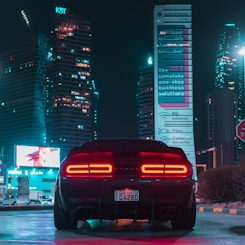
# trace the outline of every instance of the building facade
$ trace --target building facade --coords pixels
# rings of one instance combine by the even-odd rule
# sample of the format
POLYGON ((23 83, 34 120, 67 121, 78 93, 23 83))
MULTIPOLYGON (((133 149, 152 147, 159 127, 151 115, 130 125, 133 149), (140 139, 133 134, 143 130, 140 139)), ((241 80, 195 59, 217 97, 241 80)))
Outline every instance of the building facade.
MULTIPOLYGON (((239 154, 241 154, 245 144, 236 138, 236 126, 244 117, 244 93, 243 70, 243 57, 239 53, 241 46, 240 30, 234 23, 230 24, 225 24, 219 37, 216 57, 215 72, 216 75, 214 83, 215 93, 211 93, 211 98, 215 95, 215 99, 207 99, 209 124, 208 131, 209 136, 208 140, 209 147, 217 146, 217 156, 222 155, 224 151, 221 147, 228 144, 231 150, 225 150, 226 154, 227 163, 231 164, 235 164, 239 163, 239 154), (220 126, 222 121, 228 125, 224 132, 224 128, 220 126), (214 111, 209 108, 215 108, 216 117, 214 117, 214 111), (226 91, 229 90, 230 94, 226 91)), ((217 164, 224 164, 223 160, 221 158, 221 162, 217 162, 217 164)))
POLYGON ((152 58, 149 58, 147 63, 148 64, 139 68, 139 79, 137 83, 136 93, 137 111, 138 136, 142 139, 154 139, 154 104, 154 93, 153 88, 154 82, 153 67, 152 58))
POLYGON ((193 103, 193 78, 192 55, 192 5, 190 1, 166 1, 157 1, 154 8, 154 111, 155 139, 162 141, 168 145, 182 148, 186 154, 189 160, 193 164, 194 178, 196 177, 196 160, 194 136, 193 103))
POLYGON ((222 89, 228 89, 236 93, 238 97, 238 119, 243 119, 244 92, 242 67, 242 60, 240 55, 239 57, 239 52, 241 48, 241 44, 240 31, 238 27, 234 24, 225 24, 222 32, 219 37, 216 57, 215 72, 216 75, 214 83, 214 87, 222 89))
POLYGON ((15 162, 15 145, 46 145, 47 141, 45 116, 46 112, 46 73, 47 41, 45 34, 39 34, 32 39, 32 40, 5 53, 1 60, 2 64, 2 72, 1 93, 0 97, 1 105, 0 109, 1 113, 1 134, 2 158, 2 162, 10 166, 14 166, 15 162))
MULTIPOLYGON (((208 120, 208 131, 209 148, 216 147, 217 151, 217 157, 216 161, 218 166, 230 165, 238 162, 237 145, 236 133, 237 115, 237 109, 238 103, 237 94, 232 91, 228 89, 220 89, 216 88, 210 93, 207 96, 208 120)), ((211 165, 212 160, 209 158, 209 167, 213 167, 211 165)), ((209 157, 212 158, 211 154, 209 157)))
POLYGON ((72 147, 79 145, 85 141, 93 139, 97 137, 96 129, 97 117, 97 110, 96 105, 98 97, 98 93, 96 90, 94 81, 92 80, 91 61, 91 46, 92 34, 90 21, 74 15, 64 7, 55 6, 55 10, 51 33, 49 39, 48 72, 48 87, 47 106, 48 144, 51 146, 57 146, 61 148, 61 157, 63 158, 72 147))
MULTIPOLYGON (((0 178, 4 193, 12 188, 17 189, 19 177, 25 176, 29 178, 29 190, 42 191, 50 195, 55 182, 58 166, 35 166, 35 156, 39 156, 42 148, 59 149, 61 161, 71 148, 79 145, 85 141, 97 138, 97 109, 99 94, 92 79, 91 58, 91 44, 92 34, 90 21, 84 19, 71 13, 64 7, 55 6, 55 10, 50 34, 40 34, 33 36, 31 40, 6 52, 1 58, 0 118, 0 162, 6 169, 6 177, 0 178), (40 149, 33 152, 31 160, 25 160, 30 155, 24 154, 23 159, 19 159, 17 152, 17 146, 36 146, 40 149), (17 162, 21 163, 28 161, 28 166, 17 166, 17 162)), ((53 162, 54 158, 50 157, 49 162, 53 162)))

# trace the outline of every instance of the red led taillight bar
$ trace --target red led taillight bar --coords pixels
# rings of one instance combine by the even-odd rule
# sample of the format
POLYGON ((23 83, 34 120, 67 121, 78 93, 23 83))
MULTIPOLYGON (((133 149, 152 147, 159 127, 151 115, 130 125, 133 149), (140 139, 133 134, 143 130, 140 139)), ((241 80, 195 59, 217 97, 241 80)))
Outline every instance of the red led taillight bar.
POLYGON ((141 168, 141 176, 144 177, 149 177, 170 178, 184 178, 191 177, 193 173, 192 166, 188 161, 185 156, 180 155, 182 154, 169 152, 165 153, 145 152, 141 152, 142 161, 141 168))
POLYGON ((181 177, 181 178, 188 177, 192 176, 192 167, 188 164, 181 164, 177 163, 179 164, 143 164, 141 167, 142 178, 143 177, 150 177, 150 176, 154 177, 167 178, 165 177, 172 178, 170 177, 174 178, 181 177))
POLYGON ((110 177, 112 176, 113 168, 112 164, 108 162, 109 161, 105 159, 109 159, 112 154, 111 152, 94 152, 92 153, 77 153, 69 157, 61 168, 61 172, 62 176, 67 177, 110 177))
POLYGON ((66 168, 66 172, 69 174, 75 174, 98 173, 112 173, 112 165, 110 164, 87 164, 83 165, 68 165, 66 168))
POLYGON ((68 164, 65 166, 64 167, 62 171, 62 175, 66 177, 94 177, 92 176, 99 177, 110 177, 113 169, 111 164, 108 164, 101 163, 97 164, 68 164))

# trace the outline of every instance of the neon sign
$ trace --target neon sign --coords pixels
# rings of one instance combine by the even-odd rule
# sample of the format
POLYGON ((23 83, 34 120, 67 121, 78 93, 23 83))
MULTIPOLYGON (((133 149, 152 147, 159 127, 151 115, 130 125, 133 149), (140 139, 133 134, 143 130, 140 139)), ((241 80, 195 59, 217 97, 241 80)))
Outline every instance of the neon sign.
POLYGON ((60 14, 66 14, 66 10, 68 9, 61 7, 56 7, 55 9, 55 13, 60 14))

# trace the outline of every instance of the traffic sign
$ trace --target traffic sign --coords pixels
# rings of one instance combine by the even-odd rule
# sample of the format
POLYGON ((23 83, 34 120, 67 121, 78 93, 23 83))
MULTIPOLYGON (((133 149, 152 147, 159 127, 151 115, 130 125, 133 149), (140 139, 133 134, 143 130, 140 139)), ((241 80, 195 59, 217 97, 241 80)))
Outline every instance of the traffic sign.
POLYGON ((236 135, 241 141, 245 142, 245 120, 242 120, 241 122, 237 124, 236 129, 236 135))

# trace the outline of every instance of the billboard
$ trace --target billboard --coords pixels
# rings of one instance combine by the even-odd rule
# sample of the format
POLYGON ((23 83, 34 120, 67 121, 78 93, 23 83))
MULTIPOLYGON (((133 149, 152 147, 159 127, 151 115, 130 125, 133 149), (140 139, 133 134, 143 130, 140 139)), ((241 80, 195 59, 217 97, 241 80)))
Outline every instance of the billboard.
MULTIPOLYGON (((154 105, 155 139, 162 141, 168 145, 182 148, 193 165, 196 165, 193 123, 193 83, 192 60, 192 4, 163 4, 161 5, 155 5, 154 12, 154 105)), ((193 168, 195 177, 196 177, 196 168, 193 168)))
POLYGON ((60 148, 47 147, 39 146, 32 146, 16 145, 15 148, 15 155, 16 167, 29 167, 46 168, 44 167, 53 168, 59 168, 60 166, 60 148))

